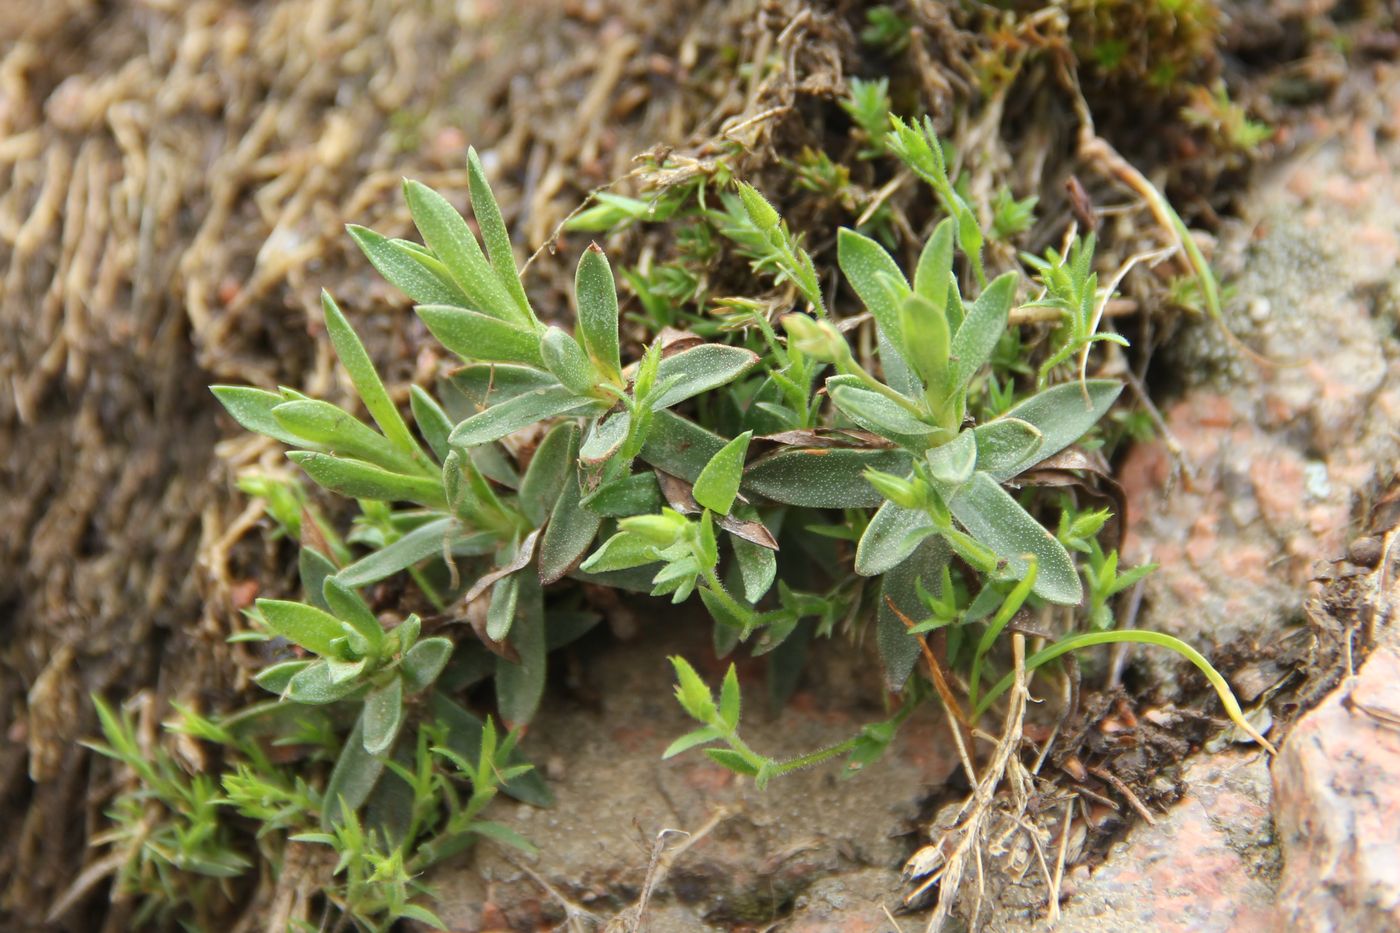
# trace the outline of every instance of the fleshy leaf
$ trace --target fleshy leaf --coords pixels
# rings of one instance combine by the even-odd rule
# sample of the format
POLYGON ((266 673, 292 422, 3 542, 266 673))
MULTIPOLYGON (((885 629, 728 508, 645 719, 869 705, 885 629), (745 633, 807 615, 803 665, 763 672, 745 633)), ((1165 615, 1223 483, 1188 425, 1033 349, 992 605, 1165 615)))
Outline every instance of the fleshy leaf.
POLYGON ((719 344, 704 344, 662 359, 658 369, 656 383, 659 387, 670 385, 650 401, 651 409, 658 410, 671 407, 684 400, 727 384, 752 368, 758 361, 758 356, 747 349, 719 344))
POLYGON ((323 797, 322 826, 327 829, 344 822, 346 814, 341 804, 352 813, 360 808, 369 797, 385 769, 384 759, 365 752, 363 723, 358 719, 342 747, 342 751, 327 783, 323 797))
POLYGON ((589 355, 610 379, 618 380, 621 369, 618 328, 619 314, 616 287, 610 266, 602 250, 595 244, 591 244, 580 259, 577 270, 575 286, 580 336, 589 355))
POLYGON ((363 736, 364 750, 371 755, 384 754, 392 745, 403 722, 403 680, 396 675, 385 685, 369 693, 366 697, 361 719, 364 725, 363 736))
POLYGON ((575 413, 602 404, 588 399, 581 399, 573 390, 557 385, 549 388, 536 389, 503 401, 463 421, 453 430, 450 441, 454 447, 470 447, 496 440, 550 417, 575 413))
POLYGON ((346 635, 341 622, 328 613, 309 605, 284 600, 260 599, 256 603, 258 612, 271 630, 291 642, 322 657, 334 657, 338 655, 332 642, 346 635))
POLYGON ((867 468, 906 476, 911 470, 911 457, 907 452, 893 449, 857 450, 796 448, 775 453, 751 464, 746 471, 744 488, 777 502, 814 508, 871 508, 879 506, 883 500, 864 478, 867 468))
POLYGON ((469 299, 453 281, 445 267, 433 257, 420 253, 364 227, 352 224, 347 227, 348 232, 380 275, 415 302, 421 304, 464 305, 469 299))
POLYGON ((971 433, 975 436, 977 452, 977 467, 996 478, 1021 463, 1038 461, 1044 439, 1040 431, 1027 422, 1007 416, 990 421, 978 426, 971 433))
POLYGON ((273 414, 273 409, 286 401, 282 395, 257 388, 238 386, 216 385, 211 387, 211 391, 237 423, 246 429, 296 447, 318 449, 320 445, 289 430, 279 422, 273 414))
POLYGON ((861 538, 856 551, 854 567, 857 573, 864 576, 878 576, 903 563, 935 527, 927 515, 919 511, 900 507, 891 502, 887 502, 876 511, 861 538))
POLYGON ((1039 564, 1033 592, 1047 601, 1065 605, 1077 605, 1082 597, 1082 585, 1069 554, 1055 536, 1038 523, 988 473, 978 472, 947 501, 950 511, 971 537, 1007 562, 1018 578, 1026 573, 1027 563, 1024 555, 1033 554, 1039 564))
POLYGON ((700 505, 721 515, 729 512, 738 493, 743 473, 746 455, 752 432, 748 431, 731 440, 713 457, 702 471, 693 486, 692 495, 700 505))
POLYGON ((446 348, 467 362, 488 362, 517 363, 543 368, 539 337, 529 330, 479 311, 443 305, 420 305, 414 309, 435 338, 446 348))
POLYGON ((559 497, 564 481, 573 479, 573 455, 578 443, 578 426, 572 423, 564 423, 554 427, 536 449, 520 485, 519 502, 521 509, 532 524, 537 527, 543 524, 559 497))
POLYGON ((1018 419, 1028 423, 1043 434, 1043 444, 1031 455, 991 473, 992 478, 1000 482, 1011 478, 1038 462, 1057 453, 1078 440, 1100 420, 1120 394, 1123 386, 1120 381, 1108 379, 1093 379, 1082 382, 1063 383, 1041 392, 1013 408, 1001 417, 1018 419))
POLYGON ((580 396, 590 395, 595 389, 599 381, 599 376, 583 349, 574 338, 560 328, 550 325, 539 342, 539 349, 546 367, 562 384, 580 396))
POLYGON ((928 451, 926 457, 932 476, 941 483, 953 487, 959 486, 969 480, 978 464, 979 449, 973 433, 965 431, 948 443, 928 451))
POLYGON ((292 451, 286 455, 320 485, 345 497, 386 501, 412 501, 431 508, 445 508, 446 500, 440 481, 435 478, 405 475, 388 471, 363 461, 307 451, 292 451))

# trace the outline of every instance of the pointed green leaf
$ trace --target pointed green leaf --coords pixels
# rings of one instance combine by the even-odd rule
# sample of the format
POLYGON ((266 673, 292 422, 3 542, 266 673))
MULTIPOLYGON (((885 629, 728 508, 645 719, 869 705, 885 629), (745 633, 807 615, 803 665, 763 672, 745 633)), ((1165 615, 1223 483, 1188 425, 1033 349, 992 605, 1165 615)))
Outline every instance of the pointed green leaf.
POLYGON ((384 634, 382 625, 366 603, 353 589, 335 577, 328 577, 324 583, 323 595, 332 612, 336 617, 350 626, 369 643, 371 653, 376 653, 383 642, 384 634))
POLYGON ((609 538, 580 565, 580 569, 588 573, 601 573, 643 566, 657 562, 656 547, 652 542, 628 532, 619 532, 609 538))
POLYGON ((581 506, 581 493, 576 476, 569 476, 564 480, 562 489, 540 543, 538 561, 540 580, 546 584, 556 582, 576 566, 591 546, 601 524, 601 515, 581 506))
POLYGON ((947 300, 949 288, 953 281, 954 223, 950 217, 939 223, 925 244, 915 269, 914 292, 937 307, 943 308, 947 300))
POLYGON ((664 504, 655 474, 650 471, 627 475, 601 485, 582 500, 584 507, 604 517, 617 518, 658 513, 664 504))
POLYGON ((277 663, 263 669, 252 679, 262 688, 280 696, 287 690, 292 679, 315 662, 308 660, 295 660, 277 663))
POLYGON ((617 381, 621 370, 618 328, 619 314, 616 287, 610 266, 602 250, 595 244, 591 244, 581 257, 577 268, 575 289, 580 336, 589 355, 610 379, 617 381))
POLYGON ((347 226, 348 232, 380 275, 416 303, 462 305, 468 301, 465 294, 453 282, 445 267, 433 257, 414 251, 367 228, 353 224, 347 226))
POLYGON ((770 589, 776 577, 777 569, 776 553, 772 550, 731 534, 730 539, 743 586, 745 598, 751 603, 756 604, 770 589))
POLYGON ((211 386, 211 391, 237 423, 246 429, 295 447, 318 448, 318 444, 288 430, 273 416, 273 409, 286 401, 280 394, 250 387, 221 385, 211 386))
POLYGON ((420 476, 408 476, 388 471, 363 461, 304 451, 292 451, 286 455, 321 486, 348 498, 370 499, 384 501, 412 501, 431 508, 446 508, 446 499, 439 479, 420 476))
POLYGON ((318 450, 323 448, 366 461, 395 472, 414 473, 417 468, 413 460, 376 431, 336 406, 319 400, 307 399, 284 402, 272 409, 273 416, 289 433, 310 439, 318 450))
POLYGON ((405 686, 410 693, 417 693, 425 689, 437 680, 451 656, 453 648, 452 643, 449 639, 440 637, 431 637, 418 642, 404 655, 402 662, 402 671, 405 686))
POLYGON ((337 567, 330 559, 313 548, 304 546, 300 549, 298 563, 299 576, 305 601, 319 609, 329 612, 330 608, 326 602, 323 592, 324 582, 327 577, 334 576, 337 572, 337 567))
POLYGON ((688 419, 665 410, 656 413, 641 454, 645 461, 660 470, 693 483, 704 468, 726 443, 725 439, 688 419))
POLYGON ((539 369, 509 364, 474 364, 466 366, 449 376, 444 385, 441 395, 444 406, 450 417, 458 422, 502 402, 537 389, 553 387, 559 385, 552 375, 539 369))
POLYGON ((909 558, 882 576, 876 632, 878 646, 884 666, 886 688, 893 692, 900 691, 921 654, 918 641, 908 636, 904 618, 918 623, 925 613, 918 595, 918 581, 922 580, 924 588, 937 594, 941 585, 942 569, 950 559, 949 549, 940 537, 926 538, 909 558))
POLYGON ((978 468, 996 477, 1024 462, 1035 462, 1043 445, 1043 436, 1040 431, 1027 422, 1007 416, 990 421, 978 426, 971 433, 975 436, 978 468))
POLYGON ((893 449, 861 450, 795 448, 778 452, 753 463, 747 469, 743 488, 776 502, 813 508, 875 508, 883 502, 882 496, 866 481, 864 474, 867 468, 905 476, 910 472, 912 460, 907 452, 893 449))
POLYGON ((420 305, 414 309, 433 335, 443 346, 467 362, 487 362, 518 363, 536 367, 544 367, 539 337, 529 330, 478 311, 443 305, 420 305))
POLYGON ((364 750, 371 755, 379 755, 388 751, 397 736, 403 721, 403 680, 396 675, 385 685, 369 693, 366 697, 361 719, 364 727, 363 734, 364 750))
POLYGON ((548 418, 566 414, 574 414, 602 404, 594 400, 581 398, 570 389, 557 385, 552 387, 532 390, 501 402, 463 421, 453 430, 450 441, 454 447, 470 447, 496 440, 548 418))
POLYGON ((488 637, 497 642, 504 641, 509 634, 516 617, 521 574, 510 574, 498 580, 493 584, 487 614, 486 629, 488 637))
POLYGON ((707 756, 716 763, 735 773, 745 776, 756 777, 759 772, 758 767, 750 762, 738 752, 731 749, 708 748, 704 750, 707 756))
POLYGON ((838 262, 847 280, 895 348, 903 354, 906 347, 899 320, 899 299, 909 293, 909 286, 897 264, 881 245, 872 239, 847 228, 838 231, 838 262), (893 295, 881 280, 881 273, 902 286, 902 291, 893 295))
POLYGON ((328 661, 321 660, 312 663, 292 676, 286 685, 285 696, 292 701, 308 705, 325 705, 344 699, 362 688, 362 684, 356 681, 337 682, 333 675, 333 670, 328 661))
POLYGON ((872 390, 839 381, 834 385, 828 380, 829 394, 836 406, 853 421, 860 426, 891 439, 932 434, 941 429, 915 417, 906 409, 894 401, 872 390))
POLYGON ((665 750, 662 756, 663 760, 669 759, 699 745, 721 738, 721 733, 715 728, 706 726, 688 733, 673 741, 665 750))
POLYGON ((341 583, 353 587, 362 587, 379 581, 427 559, 443 556, 446 551, 456 556, 469 556, 488 553, 495 548, 496 538, 494 534, 479 532, 464 532, 453 518, 445 517, 430 521, 412 530, 391 544, 369 554, 338 572, 336 576, 341 583))
POLYGON ((520 587, 517 618, 512 628, 510 641, 520 657, 520 664, 515 664, 503 658, 498 658, 495 682, 498 706, 501 716, 512 728, 529 723, 538 707, 545 685, 547 640, 545 629, 543 599, 539 583, 532 574, 520 574, 520 587))
POLYGON ((555 426, 536 449, 520 485, 518 505, 532 524, 537 527, 542 526, 559 497, 565 480, 574 478, 572 453, 578 446, 578 426, 567 422, 555 426))
POLYGON ((1027 565, 1024 555, 1032 554, 1037 558, 1038 569, 1033 592, 1047 601, 1065 605, 1077 605, 1082 597, 1082 585, 1069 554, 1053 534, 1038 524, 989 474, 978 472, 950 498, 948 505, 953 515, 973 539, 987 547, 1008 564, 1018 578, 1025 574, 1027 565))
POLYGON ((563 384, 579 396, 590 396, 600 382, 600 377, 583 349, 573 337, 558 327, 550 326, 539 341, 539 350, 546 367, 563 384))
POLYGON ((417 385, 412 385, 410 389, 411 409, 420 432, 427 441, 435 456, 440 460, 446 456, 450 449, 448 441, 453 425, 443 409, 430 395, 417 385))
POLYGON ((502 320, 529 327, 531 322, 504 289, 482 251, 477 239, 456 209, 441 195, 419 182, 405 180, 405 195, 412 217, 427 246, 442 262, 455 283, 466 296, 475 309, 502 320))
POLYGON ((380 379, 368 354, 343 313, 328 292, 322 291, 322 303, 327 330, 338 358, 348 373, 353 385, 368 411, 390 442, 411 457, 422 458, 423 454, 380 379))
POLYGON ((925 455, 933 478, 948 487, 957 487, 969 480, 978 464, 979 447, 972 432, 963 431, 948 443, 930 450, 925 455))
MULTIPOLYGON (((944 397, 950 367, 951 339, 944 303, 934 304, 916 293, 908 293, 899 304, 900 324, 904 337, 904 358, 927 387, 932 398, 940 400, 944 397)), ((889 278, 882 276, 882 280, 888 286, 889 278)))
POLYGON ((989 361, 997 343, 1006 330, 1009 313, 1020 277, 1014 272, 1007 272, 992 281, 974 303, 966 309, 966 315, 952 342, 952 382, 954 390, 960 390, 968 386, 979 370, 989 361))
POLYGON ((720 720, 731 730, 736 728, 740 719, 741 711, 741 694, 735 665, 731 663, 722 683, 718 711, 720 720))
POLYGON ((662 360, 658 368, 656 385, 669 386, 649 401, 653 411, 671 407, 689 398, 727 384, 752 368, 758 361, 758 356, 747 349, 719 344, 706 344, 674 354, 662 360))
POLYGON ((1014 418, 1028 423, 1043 434, 1042 446, 1028 457, 992 473, 992 478, 1000 482, 1010 478, 1077 441, 1095 425, 1109 409, 1122 390, 1122 383, 1112 379, 1092 379, 1085 382, 1064 383, 1041 392, 1011 409, 1002 418, 1014 418))
POLYGON ((753 431, 747 431, 730 441, 713 457, 702 471, 694 484, 692 494, 698 504, 721 515, 728 514, 738 493, 743 472, 748 447, 753 431))
POLYGON ((341 622, 328 613, 306 604, 281 600, 257 599, 256 604, 258 612, 271 630, 291 642, 322 657, 334 657, 338 654, 332 643, 345 635, 341 622))
POLYGON ((468 147, 469 188, 472 210, 481 232, 491 266, 502 287, 515 303, 525 320, 533 320, 534 316, 520 278, 510 240, 500 209, 487 180, 484 169, 474 147, 468 147))
POLYGON ((585 439, 579 451, 579 459, 583 464, 592 467, 611 459, 618 451, 626 440, 631 427, 631 414, 625 410, 608 414, 592 423, 585 439))
POLYGON ((854 568, 861 576, 876 576, 891 570, 905 561, 934 529, 931 519, 923 512, 899 507, 891 502, 886 502, 876 511, 861 538, 856 551, 854 568))

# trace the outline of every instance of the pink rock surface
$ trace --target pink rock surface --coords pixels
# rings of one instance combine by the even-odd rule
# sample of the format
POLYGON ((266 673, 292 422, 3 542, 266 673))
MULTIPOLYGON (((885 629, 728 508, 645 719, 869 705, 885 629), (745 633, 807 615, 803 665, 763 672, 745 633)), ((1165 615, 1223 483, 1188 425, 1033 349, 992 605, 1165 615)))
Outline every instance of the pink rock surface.
POLYGON ((1094 874, 1072 873, 1066 883, 1067 898, 1060 931, 1150 930, 1155 932, 1261 931, 1278 929, 1271 879, 1274 858, 1269 844, 1268 773, 1263 754, 1231 752, 1197 758, 1183 776, 1189 792, 1152 826, 1140 823, 1110 853, 1108 861, 1094 874))
POLYGON ((1363 666, 1353 689, 1344 685, 1298 722, 1285 744, 1274 769, 1276 826, 1285 861, 1278 902, 1289 930, 1367 930, 1400 929, 1400 724, 1400 648, 1394 644, 1378 649, 1363 666))

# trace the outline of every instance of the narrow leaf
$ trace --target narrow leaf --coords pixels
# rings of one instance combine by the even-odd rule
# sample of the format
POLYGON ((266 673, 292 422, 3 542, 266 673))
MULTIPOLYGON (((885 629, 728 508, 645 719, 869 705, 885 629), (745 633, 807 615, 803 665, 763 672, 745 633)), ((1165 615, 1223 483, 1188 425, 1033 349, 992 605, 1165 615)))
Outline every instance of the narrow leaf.
POLYGON ((1038 523, 988 474, 979 471, 948 502, 949 509, 971 537, 1007 562, 1018 578, 1025 574, 1027 565, 1024 555, 1032 554, 1037 558, 1038 569, 1033 592, 1047 601, 1065 605, 1077 605, 1082 597, 1082 585, 1069 554, 1055 536, 1038 523))
POLYGON ((1027 422, 1007 416, 984 423, 973 430, 977 451, 977 467, 995 478, 1025 462, 1037 462, 1040 458, 1039 453, 1043 446, 1044 438, 1040 431, 1027 422))
POLYGON ((537 527, 542 525, 558 499, 565 481, 573 477, 573 454, 578 444, 578 426, 567 422, 555 426, 536 449, 520 485, 519 502, 521 509, 532 524, 537 527))
POLYGON ((362 714, 364 750, 371 755, 379 755, 388 751, 397 736, 403 721, 403 680, 396 675, 385 685, 369 693, 366 697, 362 714))
POLYGON ((211 386, 211 391, 237 423, 246 429, 282 442, 291 446, 316 449, 320 445, 287 429, 273 414, 273 409, 286 401, 280 394, 250 387, 221 385, 211 386))
POLYGON ((413 219, 429 249, 441 260, 455 283, 467 297, 475 309, 492 316, 528 327, 531 322, 504 289, 482 251, 477 239, 456 209, 441 195, 419 182, 408 180, 405 184, 405 195, 413 219))
POLYGON ((838 233, 838 263, 846 278, 885 335, 899 352, 904 355, 905 343, 899 320, 899 300, 910 291, 907 282, 895 261, 881 245, 872 239, 847 228, 842 228, 838 233), (902 292, 892 293, 881 280, 881 274, 902 285, 902 292))
POLYGON ((335 405, 314 399, 283 402, 272 410, 273 416, 289 433, 310 439, 318 450, 322 448, 363 460, 396 472, 409 473, 417 471, 414 461, 383 436, 335 405))
POLYGON ((758 356, 747 349, 719 344, 705 344, 677 353, 662 360, 658 368, 656 382, 657 386, 669 386, 649 401, 653 411, 669 408, 689 398, 727 384, 752 368, 758 361, 758 356))
POLYGON ((593 422, 579 451, 579 459, 584 465, 595 466, 609 460, 621 448, 629 433, 632 421, 630 413, 625 410, 609 414, 593 422))
POLYGON ((692 495, 700 505, 721 515, 728 514, 738 493, 743 473, 748 446, 752 436, 752 431, 747 431, 730 441, 713 457, 702 471, 693 486, 692 495))
POLYGON ((305 649, 323 657, 334 657, 337 653, 332 643, 345 635, 339 620, 326 612, 305 604, 281 600, 259 599, 256 603, 257 610, 272 631, 305 649))
POLYGON ((383 627, 370 608, 354 590, 335 577, 328 577, 323 584, 323 595, 333 614, 360 634, 370 646, 371 653, 377 653, 384 639, 383 627))
POLYGON ((886 502, 876 511, 861 538, 856 551, 854 568, 861 576, 875 576, 888 572, 905 561, 934 528, 932 521, 924 512, 899 507, 891 502, 886 502))
POLYGON ((577 413, 602 404, 594 400, 581 398, 570 389, 556 385, 549 388, 536 389, 501 402, 463 421, 453 431, 449 441, 455 447, 470 447, 496 440, 550 417, 577 413))
POLYGON ((439 461, 445 457, 450 449, 448 441, 453 425, 444 410, 430 395, 417 385, 412 385, 410 389, 411 409, 420 432, 439 461))
POLYGON ((468 147, 469 188, 472 210, 481 232, 491 266, 502 287, 515 303, 524 319, 532 321, 534 317, 517 269, 509 235, 498 204, 487 180, 484 169, 474 147, 468 147))
POLYGON ((452 281, 450 275, 442 264, 434 259, 405 247, 367 228, 353 224, 347 226, 348 232, 377 271, 388 281, 416 303, 462 305, 468 302, 466 295, 452 281))
POLYGON ((390 442, 411 457, 422 458, 423 454, 380 379, 366 350, 341 310, 327 291, 322 291, 322 303, 327 330, 338 358, 348 373, 353 385, 368 411, 390 442))
POLYGON ((749 465, 743 487, 776 502, 814 508, 875 508, 884 501, 865 479, 864 472, 870 469, 907 476, 911 469, 911 457, 907 452, 893 449, 867 450, 851 450, 820 448, 794 448, 775 453, 749 465))
POLYGON ((440 481, 435 478, 405 475, 388 471, 363 461, 304 451, 292 451, 287 454, 288 458, 299 465, 318 484, 343 496, 384 501, 412 501, 431 508, 445 508, 446 500, 440 481))
POLYGON ((927 435, 940 431, 938 427, 918 419, 896 402, 872 390, 842 383, 831 386, 829 381, 829 393, 836 406, 855 423, 882 436, 894 439, 911 436, 927 435))
POLYGON ((1094 379, 1085 381, 1061 384, 1041 392, 1013 408, 1001 417, 1020 419, 1043 433, 1043 443, 1034 453, 991 474, 999 482, 1011 478, 1038 462, 1057 453, 1078 440, 1093 427, 1108 410, 1121 392, 1123 383, 1110 379, 1094 379))
POLYGON ((547 636, 545 630, 543 598, 538 581, 531 574, 521 574, 520 578, 519 609, 511 635, 511 643, 520 658, 519 665, 498 657, 495 683, 498 706, 502 718, 512 727, 528 724, 538 707, 545 685, 547 636))
POLYGON ((323 793, 322 828, 329 829, 344 822, 347 817, 363 805, 378 782, 385 768, 384 760, 366 752, 364 746, 364 729, 362 720, 358 719, 346 740, 323 793))
POLYGON ((621 369, 618 328, 619 314, 616 287, 610 266, 602 250, 595 244, 591 244, 580 259, 577 270, 575 288, 580 336, 589 355, 611 380, 618 380, 621 369))
POLYGON ((443 305, 420 305, 414 309, 433 335, 446 348, 467 362, 489 362, 516 363, 543 368, 544 361, 541 355, 539 338, 532 331, 484 313, 468 309, 443 305))
POLYGON ((402 662, 402 671, 405 686, 410 693, 417 693, 425 689, 436 681, 450 658, 453 650, 452 642, 448 639, 440 637, 425 638, 413 646, 404 656, 402 662))
POLYGON ((952 386, 956 391, 966 388, 980 369, 989 361, 997 343, 1006 330, 1009 313, 1020 277, 1014 272, 1007 272, 992 281, 973 304, 966 309, 966 316, 953 339, 952 348, 952 386))

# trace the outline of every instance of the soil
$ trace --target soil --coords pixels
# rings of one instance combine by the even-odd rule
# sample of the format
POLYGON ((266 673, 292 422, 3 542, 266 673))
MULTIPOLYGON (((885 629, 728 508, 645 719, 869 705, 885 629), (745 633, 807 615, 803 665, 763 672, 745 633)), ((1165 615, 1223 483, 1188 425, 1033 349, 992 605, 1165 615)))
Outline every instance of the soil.
MULTIPOLYGON (((1047 243, 1071 212, 1063 182, 1072 173, 1100 206, 1125 200, 1109 173, 1076 158, 1073 109, 1053 68, 1036 65, 1000 102, 966 107, 986 43, 938 4, 918 3, 913 51, 890 57, 861 45, 856 3, 564 1, 528 4, 353 0, 13 1, 0 8, 0 582, 0 814, 0 926, 123 929, 128 909, 94 883, 58 917, 48 913, 94 860, 102 809, 122 777, 78 743, 96 731, 89 695, 141 699, 147 742, 175 700, 216 712, 236 705, 257 659, 224 641, 253 597, 287 590, 291 550, 263 538, 268 520, 234 488, 239 468, 283 469, 279 450, 243 435, 215 409, 209 383, 286 384, 334 401, 346 397, 323 339, 316 294, 325 285, 342 300, 396 391, 432 375, 439 361, 419 323, 351 250, 344 222, 406 232, 398 179, 415 176, 464 200, 466 144, 481 149, 523 255, 539 249, 528 277, 536 306, 564 315, 568 261, 582 241, 552 238, 561 220, 596 186, 635 190, 636 155, 662 146, 703 161, 726 141, 741 143, 746 176, 781 180, 802 145, 853 145, 836 99, 851 74, 884 75, 957 141, 978 143, 973 185, 1039 175, 1047 243)), ((1280 130, 1259 161, 1230 157, 1123 76, 1080 76, 1100 133, 1166 189, 1191 224, 1215 231, 1214 261, 1237 285, 1228 326, 1285 368, 1261 367, 1163 299, 1163 283, 1138 275, 1124 283, 1139 312, 1126 326, 1144 352, 1133 358, 1185 459, 1164 441, 1131 451, 1118 465, 1131 507, 1129 551, 1164 564, 1147 588, 1143 624, 1205 641, 1251 706, 1264 701, 1278 733, 1340 676, 1343 637, 1309 639, 1317 626, 1349 634, 1356 603, 1345 563, 1315 584, 1316 567, 1394 525, 1385 505, 1393 460, 1397 202, 1375 195, 1374 179, 1395 168, 1400 109, 1381 7, 1254 1, 1229 4, 1221 49, 1199 63, 1280 130)), ((906 890, 898 872, 941 803, 960 797, 944 724, 929 716, 906 727, 888 760, 847 782, 813 769, 761 795, 700 762, 660 763, 659 752, 683 725, 669 695, 667 653, 699 658, 698 627, 638 605, 641 633, 629 642, 599 636, 578 647, 527 742, 560 796, 552 811, 501 809, 546 851, 530 865, 485 846, 438 879, 441 907, 455 929, 615 917, 637 902, 662 829, 677 829, 647 921, 650 928, 884 929, 906 890)), ((1173 726, 1145 750, 1066 745, 1053 767, 1078 754, 1115 774, 1159 815, 1205 767, 1190 756, 1211 733, 1205 684, 1176 665, 1134 654, 1110 691, 1086 699, 1077 734, 1103 737, 1106 720, 1157 711, 1173 726)), ((842 643, 818 650, 789 706, 755 722, 755 745, 806 751, 883 714, 872 660, 842 643)), ((1092 785, 1116 805, 1078 845, 1078 891, 1138 818, 1102 779, 1092 785)), ((784 214, 825 250, 842 210, 773 181, 784 214)), ((1045 895, 1003 884, 987 921, 1012 928, 1044 913, 1045 895)), ((1104 233, 1110 255, 1126 256, 1156 232, 1144 210, 1119 214, 1104 233)), ((891 200, 912 227, 928 217, 911 188, 891 200)), ((608 245, 634 255, 659 244, 638 232, 608 245)))

